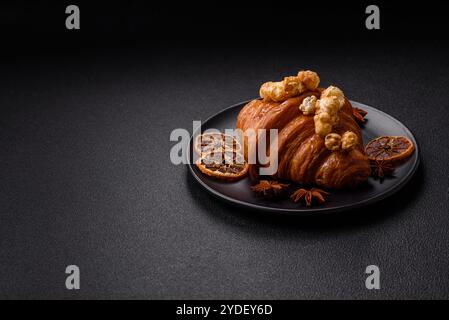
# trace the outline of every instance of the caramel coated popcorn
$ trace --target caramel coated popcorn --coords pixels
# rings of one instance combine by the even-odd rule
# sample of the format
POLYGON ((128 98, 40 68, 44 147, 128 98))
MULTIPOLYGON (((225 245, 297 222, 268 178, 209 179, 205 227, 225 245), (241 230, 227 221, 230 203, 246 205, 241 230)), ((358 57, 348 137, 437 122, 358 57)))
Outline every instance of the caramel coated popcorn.
POLYGON ((332 86, 330 86, 324 90, 321 94, 321 99, 329 97, 334 97, 338 99, 339 107, 340 108, 344 105, 345 101, 345 98, 343 92, 338 87, 332 86))
POLYGON ((261 97, 266 100, 270 100, 276 102, 281 102, 286 100, 292 97, 297 96, 303 93, 308 90, 316 90, 319 84, 320 80, 318 76, 315 72, 307 70, 308 71, 300 71, 297 76, 293 76, 285 77, 283 81, 275 82, 267 82, 262 85, 259 92, 261 97))
POLYGON ((316 103, 316 116, 314 117, 315 127, 315 132, 323 138, 327 135, 332 132, 332 127, 339 122, 339 118, 338 113, 344 104, 345 103, 344 94, 338 87, 330 86, 322 92, 320 99, 316 103))
POLYGON ((314 96, 310 96, 305 98, 299 107, 299 108, 303 113, 305 115, 310 115, 315 114, 317 98, 314 96))
POLYGON ((266 82, 261 86, 260 91, 260 95, 263 99, 270 100, 277 102, 287 98, 284 88, 283 82, 266 82))
POLYGON ((315 132, 317 134, 323 138, 330 133, 331 133, 333 124, 331 118, 331 116, 327 113, 320 113, 314 116, 315 132))
POLYGON ((277 102, 285 101, 289 98, 299 95, 306 91, 306 87, 299 81, 297 77, 292 76, 288 77, 285 77, 283 81, 277 82, 268 82, 263 84, 260 89, 260 95, 263 99, 270 100, 277 102))
POLYGON ((335 151, 340 149, 341 145, 341 141, 342 137, 339 134, 335 133, 330 133, 325 136, 325 144, 326 148, 332 151, 335 151))
MULTIPOLYGON (((319 99, 315 96, 311 96, 304 98, 299 108, 302 113, 307 116, 314 115, 315 133, 322 137, 325 141, 326 148, 333 151, 342 149, 349 150, 355 147, 358 142, 358 137, 352 132, 348 131, 341 136, 336 133, 332 133, 333 126, 340 122, 339 112, 345 103, 345 96, 341 89, 335 86, 330 86, 322 91, 319 99)), ((299 71, 298 75, 286 77, 282 81, 276 82, 268 82, 263 84, 260 89, 260 95, 263 99, 277 102, 281 102, 293 97, 300 95, 307 91, 313 91, 318 88, 320 81, 318 74, 309 70, 299 71)))
POLYGON ((307 71, 299 71, 298 75, 298 79, 310 90, 314 90, 318 88, 320 81, 320 79, 317 73, 309 70, 305 70, 307 71))
POLYGON ((342 135, 341 140, 341 146, 343 150, 350 150, 354 148, 358 143, 358 137, 354 132, 350 131, 347 131, 342 135))
POLYGON ((320 113, 327 113, 331 115, 336 115, 340 109, 340 104, 338 98, 333 96, 329 96, 331 97, 325 97, 318 100, 317 107, 318 105, 317 112, 320 113))

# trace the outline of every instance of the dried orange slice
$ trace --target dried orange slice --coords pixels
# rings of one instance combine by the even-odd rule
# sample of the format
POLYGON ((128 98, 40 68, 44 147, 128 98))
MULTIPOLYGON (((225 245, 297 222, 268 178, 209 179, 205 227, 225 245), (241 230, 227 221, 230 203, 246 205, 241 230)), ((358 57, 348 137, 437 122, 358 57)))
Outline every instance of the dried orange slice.
POLYGON ((213 151, 225 151, 233 150, 240 153, 242 152, 242 147, 236 138, 230 135, 225 134, 217 132, 210 133, 206 133, 199 135, 195 138, 194 149, 197 154, 200 155, 212 152, 213 151))
POLYGON ((209 176, 214 177, 221 180, 230 181, 234 181, 243 178, 247 174, 249 165, 245 160, 243 154, 233 151, 229 152, 213 151, 202 155, 196 162, 197 167, 205 174, 209 176))
POLYGON ((374 161, 397 162, 407 158, 412 154, 414 150, 414 146, 412 141, 407 138, 403 136, 382 136, 372 140, 366 145, 365 150, 370 160, 374 161))

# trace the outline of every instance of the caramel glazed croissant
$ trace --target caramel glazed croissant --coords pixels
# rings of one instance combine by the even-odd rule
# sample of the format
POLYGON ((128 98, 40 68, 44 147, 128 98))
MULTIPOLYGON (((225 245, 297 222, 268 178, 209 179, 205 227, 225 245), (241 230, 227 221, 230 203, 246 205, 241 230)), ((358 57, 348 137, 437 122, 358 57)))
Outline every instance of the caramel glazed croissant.
MULTIPOLYGON (((252 129, 256 132, 260 129, 278 129, 278 169, 273 178, 290 180, 302 184, 312 184, 333 189, 339 189, 356 186, 367 180, 370 174, 370 168, 369 161, 364 151, 361 130, 359 126, 353 117, 351 104, 339 88, 331 86, 326 89, 319 88, 319 77, 314 71, 299 71, 298 76, 288 77, 279 82, 268 82, 262 85, 260 92, 261 99, 253 100, 243 107, 238 116, 236 127, 245 133, 247 129, 252 129)), ((248 152, 256 152, 248 149, 248 136, 244 133, 245 156, 248 160, 248 152)))

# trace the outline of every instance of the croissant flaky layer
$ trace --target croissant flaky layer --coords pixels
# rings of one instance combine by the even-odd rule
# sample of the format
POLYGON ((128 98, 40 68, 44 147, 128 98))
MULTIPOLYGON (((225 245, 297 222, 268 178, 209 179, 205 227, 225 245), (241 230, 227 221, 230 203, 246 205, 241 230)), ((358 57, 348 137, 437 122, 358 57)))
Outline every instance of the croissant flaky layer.
MULTIPOLYGON (((333 132, 341 135, 348 131, 354 132, 358 137, 358 144, 351 150, 342 150, 332 151, 325 147, 324 139, 315 133, 315 127, 313 115, 305 115, 298 109, 304 98, 314 95, 319 97, 320 93, 316 91, 309 91, 299 96, 288 99, 282 103, 264 100, 253 100, 243 107, 238 116, 237 123, 237 128, 245 132, 250 128, 256 132, 260 129, 278 129, 278 169, 274 177, 281 179, 287 179, 302 184, 314 184, 328 188, 337 189, 353 187, 367 180, 370 174, 370 168, 369 161, 364 151, 362 137, 360 128, 352 115, 352 107, 347 98, 339 114, 340 120, 333 128, 333 132)), ((248 138, 245 134, 245 155, 248 156, 248 152, 255 152, 248 149, 248 138)))

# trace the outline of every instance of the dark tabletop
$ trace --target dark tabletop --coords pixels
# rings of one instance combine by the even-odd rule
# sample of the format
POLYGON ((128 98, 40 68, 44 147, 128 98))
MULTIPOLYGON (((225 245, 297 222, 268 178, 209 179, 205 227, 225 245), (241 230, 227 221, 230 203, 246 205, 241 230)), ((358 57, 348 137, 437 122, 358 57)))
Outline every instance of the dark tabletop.
POLYGON ((169 47, 84 51, 39 54, 32 57, 12 57, 2 62, 0 96, 0 298, 254 298, 449 298, 449 243, 448 176, 449 140, 446 131, 449 121, 449 73, 448 50, 435 43, 424 45, 395 45, 390 43, 380 46, 361 44, 346 45, 282 47, 256 45, 244 47, 169 47), (397 118, 411 129, 421 146, 421 164, 417 173, 403 190, 379 204, 343 214, 303 219, 249 212, 226 204, 210 196, 192 178, 185 165, 174 166, 170 161, 170 132, 180 127, 192 131, 192 120, 203 120, 231 105, 256 96, 261 82, 277 79, 305 68, 318 71, 324 85, 337 84, 349 98, 378 108, 397 118), (72 264, 79 266, 81 273, 81 289, 70 291, 65 288, 65 267, 72 264), (379 266, 381 273, 381 290, 365 289, 365 267, 373 264, 379 266))

